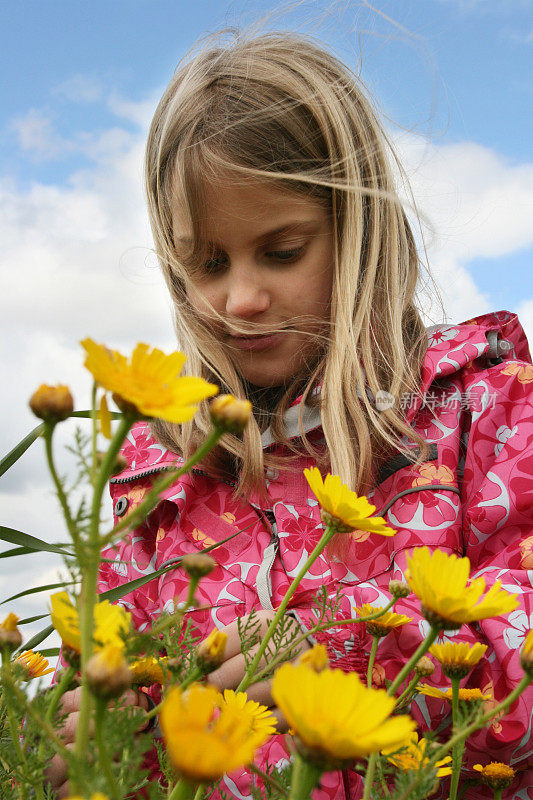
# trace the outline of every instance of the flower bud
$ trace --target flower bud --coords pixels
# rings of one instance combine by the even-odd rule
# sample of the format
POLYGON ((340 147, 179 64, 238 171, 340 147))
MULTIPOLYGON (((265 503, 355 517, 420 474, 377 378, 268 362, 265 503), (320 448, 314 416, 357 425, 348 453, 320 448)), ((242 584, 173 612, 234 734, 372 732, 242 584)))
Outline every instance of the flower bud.
POLYGON ((18 629, 17 624, 19 617, 13 613, 11 611, 0 625, 0 648, 7 648, 10 652, 17 649, 22 643, 22 637, 18 629))
POLYGON ((119 696, 131 683, 130 671, 121 648, 110 645, 106 645, 89 659, 86 669, 87 683, 95 695, 104 699, 108 699, 119 696))
POLYGON ((323 644, 316 644, 311 648, 303 652, 299 657, 297 661, 297 665, 304 665, 312 669, 318 674, 329 667, 329 658, 326 646, 323 644))
POLYGON ((397 580, 391 580, 389 583, 389 591, 392 596, 397 599, 401 598, 405 598, 409 596, 411 592, 409 585, 405 582, 397 580))
POLYGON ((197 553, 195 554, 186 554, 181 560, 180 564, 191 578, 199 579, 208 575, 215 568, 216 564, 215 560, 207 554, 197 553))
POLYGON ((50 386, 43 384, 34 392, 29 401, 30 408, 36 416, 46 421, 55 423, 66 419, 73 413, 73 399, 68 387, 64 385, 50 386))
POLYGON ((513 768, 506 764, 501 762, 491 762, 483 767, 481 764, 475 764, 472 768, 480 774, 481 782, 495 791, 504 789, 510 786, 513 781, 515 776, 515 772, 513 768))
POLYGON ((435 669, 435 665, 427 656, 423 656, 417 663, 415 667, 415 671, 422 677, 429 677, 434 673, 435 669))
POLYGON ((222 631, 215 629, 196 647, 196 656, 198 665, 206 675, 219 667, 223 663, 228 635, 222 631))
POLYGON ((250 417, 252 409, 252 405, 250 401, 246 400, 236 399, 232 394, 224 394, 216 397, 211 401, 209 408, 212 421, 215 426, 231 433, 241 433, 244 429, 250 417))

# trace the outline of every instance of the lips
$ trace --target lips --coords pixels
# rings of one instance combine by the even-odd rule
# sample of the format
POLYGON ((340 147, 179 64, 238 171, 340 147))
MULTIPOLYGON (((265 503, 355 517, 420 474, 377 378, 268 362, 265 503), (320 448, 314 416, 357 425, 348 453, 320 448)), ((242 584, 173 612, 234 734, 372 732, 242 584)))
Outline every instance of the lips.
POLYGON ((283 333, 276 333, 272 334, 247 336, 229 336, 229 345, 241 350, 254 351, 258 351, 267 350, 276 347, 281 341, 285 334, 283 333))

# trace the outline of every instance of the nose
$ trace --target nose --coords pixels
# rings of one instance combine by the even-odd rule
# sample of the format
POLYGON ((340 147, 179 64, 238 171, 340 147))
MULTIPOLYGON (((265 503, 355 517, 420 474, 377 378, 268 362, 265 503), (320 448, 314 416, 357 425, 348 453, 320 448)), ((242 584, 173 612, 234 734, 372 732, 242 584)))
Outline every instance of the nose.
POLYGON ((226 298, 226 313, 231 317, 246 319, 252 319, 268 310, 271 304, 270 292, 261 280, 256 270, 236 268, 229 270, 227 277, 228 278, 226 298))

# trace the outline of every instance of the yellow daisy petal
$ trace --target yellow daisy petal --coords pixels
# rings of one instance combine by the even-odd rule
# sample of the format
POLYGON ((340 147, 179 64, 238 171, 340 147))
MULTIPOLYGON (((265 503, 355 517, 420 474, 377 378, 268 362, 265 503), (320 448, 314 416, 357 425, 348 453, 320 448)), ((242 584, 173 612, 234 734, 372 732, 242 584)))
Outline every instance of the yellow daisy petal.
POLYGON ((112 351, 88 338, 81 342, 86 352, 85 365, 97 382, 105 389, 112 392, 137 409, 138 413, 150 417, 155 417, 176 423, 182 423, 191 419, 196 412, 198 403, 218 392, 218 387, 201 378, 190 376, 178 377, 186 359, 183 353, 177 352, 167 355, 160 350, 141 343, 136 346, 129 361, 117 351, 112 351))
POLYGON ((277 669, 272 682, 272 696, 290 725, 304 745, 327 758, 344 760, 363 757, 389 746, 393 747, 403 743, 415 727, 415 722, 406 716, 391 717, 395 701, 382 690, 368 689, 363 685, 356 673, 345 673, 339 670, 325 669, 318 673, 304 664, 296 665, 288 663, 277 669))
POLYGON ((314 467, 310 469, 305 469, 304 474, 322 509, 323 520, 332 525, 339 531, 363 530, 386 536, 393 536, 395 531, 387 525, 383 518, 370 516, 375 512, 375 507, 369 503, 366 497, 358 495, 342 483, 339 476, 328 474, 324 481, 318 468, 314 467))
POLYGON ((485 582, 483 577, 474 579, 468 583, 470 563, 468 558, 459 558, 454 554, 449 555, 437 549, 431 553, 426 546, 414 550, 407 558, 408 569, 406 573, 406 579, 411 589, 421 601, 423 614, 429 622, 443 629, 459 629, 462 624, 507 613, 515 609, 519 604, 517 597, 501 589, 501 582, 497 580, 484 596, 485 582))

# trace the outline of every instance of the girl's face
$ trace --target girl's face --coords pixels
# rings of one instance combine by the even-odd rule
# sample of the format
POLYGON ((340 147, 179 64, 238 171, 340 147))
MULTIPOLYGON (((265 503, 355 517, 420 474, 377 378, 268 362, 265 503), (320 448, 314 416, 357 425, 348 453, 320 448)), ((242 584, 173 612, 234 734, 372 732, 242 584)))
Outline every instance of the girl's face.
MULTIPOLYGON (((264 387, 279 385, 295 376, 305 365, 315 360, 321 346, 316 335, 328 335, 333 271, 333 236, 331 220, 326 210, 315 201, 256 184, 240 185, 227 183, 209 185, 205 215, 205 230, 212 257, 194 277, 188 293, 189 302, 214 333, 225 345, 238 373, 252 384, 264 387), (232 323, 246 327, 246 336, 232 328, 232 323), (210 312, 210 305, 223 317, 223 324, 210 312)), ((177 205, 173 217, 174 239, 178 256, 192 234, 177 205)))

